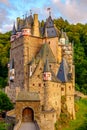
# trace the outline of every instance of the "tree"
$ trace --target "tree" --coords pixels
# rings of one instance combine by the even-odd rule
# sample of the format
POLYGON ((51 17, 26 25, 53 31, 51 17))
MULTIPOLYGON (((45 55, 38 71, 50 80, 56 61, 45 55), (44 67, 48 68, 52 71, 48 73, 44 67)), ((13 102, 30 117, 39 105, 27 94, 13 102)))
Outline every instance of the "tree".
POLYGON ((8 73, 7 64, 9 60, 10 46, 10 36, 11 32, 8 32, 4 34, 0 34, 0 88, 1 88, 5 87, 7 83, 7 79, 8 73))
POLYGON ((8 97, 4 92, 0 91, 0 110, 3 111, 7 111, 13 109, 13 105, 8 97))

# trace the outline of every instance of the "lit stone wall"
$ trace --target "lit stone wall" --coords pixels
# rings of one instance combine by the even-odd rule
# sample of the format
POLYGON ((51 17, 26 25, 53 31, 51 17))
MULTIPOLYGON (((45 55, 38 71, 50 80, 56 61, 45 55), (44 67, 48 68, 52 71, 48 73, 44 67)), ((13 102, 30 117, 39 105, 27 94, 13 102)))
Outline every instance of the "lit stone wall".
POLYGON ((31 108, 34 112, 34 120, 37 120, 35 121, 40 122, 40 103, 38 100, 37 102, 33 101, 16 101, 16 109, 15 107, 16 111, 16 119, 18 120, 22 120, 22 115, 23 109, 25 109, 27 107, 31 108))

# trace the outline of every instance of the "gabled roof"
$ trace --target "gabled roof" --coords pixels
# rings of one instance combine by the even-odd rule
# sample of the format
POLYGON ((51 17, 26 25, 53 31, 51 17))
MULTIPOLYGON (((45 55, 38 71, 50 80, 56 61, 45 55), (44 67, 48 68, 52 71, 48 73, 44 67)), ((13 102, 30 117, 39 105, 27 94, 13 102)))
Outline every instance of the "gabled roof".
POLYGON ((64 82, 68 82, 69 81, 68 77, 69 71, 69 67, 67 62, 65 58, 63 58, 58 71, 57 77, 60 81, 64 82))
POLYGON ((48 43, 44 43, 46 44, 43 44, 41 48, 39 53, 37 54, 36 59, 37 60, 38 60, 42 59, 44 63, 46 63, 46 59, 48 59, 49 63, 55 63, 56 61, 55 57, 48 43))

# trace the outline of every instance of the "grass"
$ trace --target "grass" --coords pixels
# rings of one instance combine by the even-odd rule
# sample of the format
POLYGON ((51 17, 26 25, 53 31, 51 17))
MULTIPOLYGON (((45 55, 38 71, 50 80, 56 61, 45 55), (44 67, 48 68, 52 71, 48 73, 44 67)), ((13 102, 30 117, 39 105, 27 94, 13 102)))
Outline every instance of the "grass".
POLYGON ((7 130, 7 124, 3 122, 0 122, 0 130, 7 130))
POLYGON ((87 122, 86 124, 87 120, 87 99, 80 99, 80 100, 75 102, 76 108, 77 110, 76 115, 76 119, 75 120, 71 120, 69 123, 67 128, 63 128, 62 130, 87 130, 87 122))

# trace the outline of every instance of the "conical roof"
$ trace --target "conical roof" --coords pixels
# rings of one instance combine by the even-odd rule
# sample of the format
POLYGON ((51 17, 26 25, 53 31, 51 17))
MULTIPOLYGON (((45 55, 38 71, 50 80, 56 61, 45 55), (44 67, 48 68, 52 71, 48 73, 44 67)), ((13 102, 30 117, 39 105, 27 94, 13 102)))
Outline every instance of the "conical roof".
POLYGON ((28 19, 26 17, 24 21, 23 29, 27 29, 31 28, 31 26, 28 22, 28 19))
POLYGON ((65 31, 64 33, 62 28, 61 33, 61 38, 65 38, 65 31))
POLYGON ((33 25, 33 18, 31 14, 30 17, 29 15, 27 19, 29 24, 33 25))
POLYGON ((12 35, 16 35, 16 29, 15 24, 14 22, 12 33, 12 35))
POLYGON ((54 27, 54 23, 51 16, 49 16, 46 20, 46 27, 54 27))
POLYGON ((58 71, 57 77, 60 81, 64 82, 68 82, 69 81, 68 77, 69 71, 69 67, 67 62, 65 58, 63 58, 58 71))
POLYGON ((44 72, 50 72, 49 63, 47 58, 46 61, 46 62, 44 66, 44 72))

